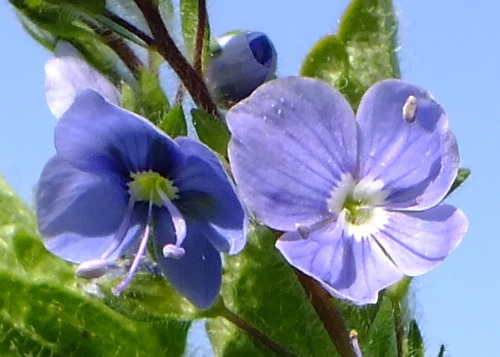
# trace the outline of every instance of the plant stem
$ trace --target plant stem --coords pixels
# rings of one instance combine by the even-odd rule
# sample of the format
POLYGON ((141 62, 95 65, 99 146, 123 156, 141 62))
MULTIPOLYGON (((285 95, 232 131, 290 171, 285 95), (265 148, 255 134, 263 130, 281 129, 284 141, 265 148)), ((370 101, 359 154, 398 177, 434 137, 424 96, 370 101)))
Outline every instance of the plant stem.
POLYGON ((158 11, 157 6, 150 0, 134 0, 144 16, 148 24, 153 35, 153 40, 150 45, 156 48, 158 52, 168 63, 177 75, 197 105, 209 113, 218 117, 220 117, 217 106, 212 99, 208 90, 201 76, 193 68, 182 54, 169 34, 158 11))
POLYGON ((122 27, 140 39, 146 44, 151 46, 153 42, 153 38, 136 27, 118 16, 107 10, 105 10, 104 16, 115 23, 116 24, 122 27))
POLYGON ((290 357, 298 357, 295 354, 290 352, 273 340, 267 336, 255 327, 235 314, 229 310, 224 306, 224 308, 220 310, 220 315, 240 328, 275 352, 277 354, 281 356, 290 357))
POLYGON ((207 25, 207 19, 206 0, 198 0, 198 19, 196 36, 195 43, 193 67, 196 72, 201 76, 202 74, 202 58, 204 43, 205 32, 207 25))
POLYGON ((88 21, 87 25, 91 27, 97 35, 101 37, 105 44, 111 48, 125 64, 136 78, 139 76, 140 69, 144 66, 132 50, 122 38, 118 37, 115 33, 110 30, 102 28, 88 21))
POLYGON ((299 281, 303 287, 325 328, 330 337, 331 340, 340 356, 345 357, 356 357, 355 353, 354 353, 349 334, 346 324, 340 312, 331 300, 332 298, 328 292, 323 289, 317 281, 296 269, 294 269, 299 281))

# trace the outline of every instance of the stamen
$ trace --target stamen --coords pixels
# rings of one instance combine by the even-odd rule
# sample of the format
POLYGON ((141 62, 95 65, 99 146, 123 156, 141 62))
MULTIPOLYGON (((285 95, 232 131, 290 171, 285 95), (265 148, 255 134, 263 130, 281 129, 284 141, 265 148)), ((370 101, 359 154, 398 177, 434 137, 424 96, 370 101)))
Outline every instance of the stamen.
POLYGON ((149 200, 148 212, 146 224, 138 251, 137 252, 132 264, 125 278, 119 285, 112 289, 112 293, 116 296, 119 296, 124 289, 129 285, 133 277, 146 250, 149 237, 150 224, 152 217, 152 210, 153 202, 149 200))
POLYGON ((179 259, 183 257, 185 253, 185 250, 181 247, 172 244, 168 244, 164 246, 163 251, 162 251, 165 258, 179 259))
POLYGON ((107 260, 101 259, 90 260, 82 263, 78 267, 76 271, 76 276, 80 278, 91 279, 100 277, 106 273, 108 264, 107 260))
POLYGON ((176 235, 176 239, 175 246, 180 247, 185 238, 187 233, 187 229, 186 222, 182 215, 182 214, 161 189, 157 190, 158 195, 162 198, 164 206, 166 207, 168 211, 171 216, 175 231, 176 235))
POLYGON ((132 214, 135 202, 134 198, 130 198, 124 217, 113 239, 113 241, 109 248, 101 255, 101 259, 105 259, 111 255, 115 250, 123 241, 130 226, 130 221, 132 214))

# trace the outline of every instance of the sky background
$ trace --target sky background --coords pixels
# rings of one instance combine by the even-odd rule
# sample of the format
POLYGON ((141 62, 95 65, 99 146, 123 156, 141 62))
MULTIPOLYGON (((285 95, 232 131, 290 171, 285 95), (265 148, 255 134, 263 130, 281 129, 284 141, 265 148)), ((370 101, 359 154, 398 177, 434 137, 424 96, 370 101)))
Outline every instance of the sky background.
MULTIPOLYGON (((500 174, 500 118, 498 114, 500 105, 500 2, 491 0, 455 2, 426 0, 414 1, 394 0, 399 16, 400 63, 403 79, 428 89, 447 111, 460 147, 462 166, 472 169, 472 177, 447 201, 463 209, 469 219, 469 230, 462 243, 443 264, 414 282, 416 316, 420 322, 427 345, 427 356, 436 356, 441 342, 445 344, 450 355, 455 357, 482 356, 500 356, 500 346, 497 342, 500 292, 499 264, 500 242, 498 233, 500 192, 498 181, 500 174)), ((45 162, 54 154, 53 131, 56 122, 46 106, 44 92, 44 63, 51 55, 24 33, 10 5, 4 0, 0 4, 0 34, 3 45, 0 51, 0 171, 26 202, 31 205, 31 193, 45 162)), ((321 36, 335 32, 347 0, 270 1, 266 0, 241 1, 227 0, 208 0, 213 35, 220 35, 235 28, 265 31, 274 43, 279 55, 279 76, 296 74, 306 53, 321 36)))

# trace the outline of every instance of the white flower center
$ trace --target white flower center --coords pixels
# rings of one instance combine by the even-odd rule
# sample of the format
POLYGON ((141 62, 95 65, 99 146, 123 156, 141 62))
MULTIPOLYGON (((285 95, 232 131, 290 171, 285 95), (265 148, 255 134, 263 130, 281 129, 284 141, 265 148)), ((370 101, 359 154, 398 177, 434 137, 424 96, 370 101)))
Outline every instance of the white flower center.
POLYGON ((368 238, 381 229, 386 225, 388 220, 385 209, 381 207, 388 195, 387 191, 383 190, 384 184, 381 180, 372 180, 364 179, 357 183, 350 174, 343 174, 337 187, 332 192, 328 202, 329 211, 333 214, 338 217, 338 221, 343 223, 346 235, 351 236, 358 241, 364 238, 368 238))

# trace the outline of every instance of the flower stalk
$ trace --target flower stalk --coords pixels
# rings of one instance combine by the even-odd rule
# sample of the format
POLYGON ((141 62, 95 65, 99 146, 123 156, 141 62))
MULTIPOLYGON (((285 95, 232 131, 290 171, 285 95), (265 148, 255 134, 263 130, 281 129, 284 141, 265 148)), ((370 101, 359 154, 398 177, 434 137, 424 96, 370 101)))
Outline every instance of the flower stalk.
POLYGON ((156 6, 150 0, 135 0, 135 1, 145 18, 150 28, 153 35, 152 41, 148 45, 154 47, 162 57, 166 60, 177 75, 197 105, 209 113, 219 117, 218 108, 212 99, 203 79, 182 54, 171 37, 163 22, 156 6))

